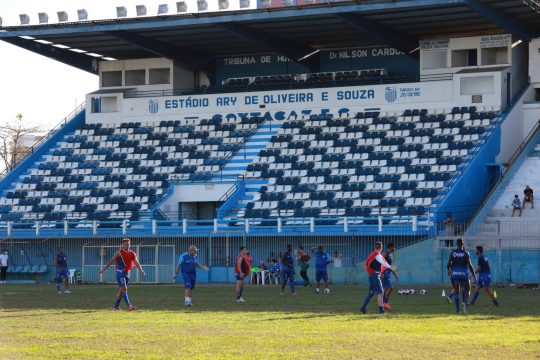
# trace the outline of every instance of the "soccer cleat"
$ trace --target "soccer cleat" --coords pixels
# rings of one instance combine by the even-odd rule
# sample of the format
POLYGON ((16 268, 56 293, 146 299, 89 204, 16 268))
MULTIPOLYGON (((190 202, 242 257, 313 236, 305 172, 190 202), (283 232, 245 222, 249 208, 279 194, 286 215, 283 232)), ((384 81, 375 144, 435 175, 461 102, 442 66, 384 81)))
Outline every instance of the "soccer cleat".
POLYGON ((316 288, 316 294, 320 294, 320 289, 318 288, 316 288))
POLYGON ((73 293, 69 290, 65 290, 64 293, 66 294, 70 294, 73 293))
POLYGON ((497 293, 495 289, 493 292, 493 295, 494 299, 497 299, 497 293))
POLYGON ((361 313, 363 314, 367 314, 367 312, 366 308, 363 308, 363 306, 360 310, 361 313))
POLYGON ((390 304, 387 303, 383 305, 385 311, 386 310, 392 310, 392 306, 391 308, 390 304))
POLYGON ((239 297, 241 298, 237 299, 237 302, 242 303, 246 302, 245 301, 243 298, 244 297, 239 297))
POLYGON ((185 306, 187 307, 191 307, 192 305, 192 303, 190 302, 185 302, 185 306))
POLYGON ((62 294, 62 292, 61 291, 57 291, 57 294, 62 294))
POLYGON ((296 291, 295 293, 292 293, 291 296, 296 297, 297 295, 296 291))
POLYGON ((120 311, 120 308, 118 307, 112 307, 111 310, 114 311, 120 311))
POLYGON ((134 311, 138 309, 134 306, 130 305, 129 307, 128 305, 128 311, 134 311))
POLYGON ((467 304, 463 303, 460 305, 462 306, 462 310, 463 314, 467 314, 468 313, 467 308, 467 304))
POLYGON ((452 304, 452 299, 450 297, 446 297, 447 302, 450 304, 452 304))

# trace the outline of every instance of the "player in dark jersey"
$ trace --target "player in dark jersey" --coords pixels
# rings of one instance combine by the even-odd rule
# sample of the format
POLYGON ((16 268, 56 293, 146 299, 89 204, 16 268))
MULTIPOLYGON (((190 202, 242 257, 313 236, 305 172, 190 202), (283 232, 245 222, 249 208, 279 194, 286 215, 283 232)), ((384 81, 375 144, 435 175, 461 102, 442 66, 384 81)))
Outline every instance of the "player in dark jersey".
POLYGON ((296 296, 297 294, 295 290, 294 281, 294 274, 295 274, 292 249, 292 245, 288 244, 287 247, 287 251, 282 254, 281 261, 281 275, 282 279, 281 290, 281 295, 284 295, 284 290, 288 282, 291 290, 292 296, 296 296))
POLYGON ((381 254, 383 248, 381 242, 377 242, 375 245, 375 249, 367 258, 365 264, 365 269, 369 276, 369 291, 360 310, 363 314, 367 314, 367 306, 372 297, 377 293, 377 297, 379 313, 384 314, 383 291, 380 275, 386 268, 390 269, 393 271, 397 270, 395 266, 388 264, 381 254))
POLYGON ((117 294, 115 306, 111 309, 115 311, 120 310, 119 306, 123 298, 130 311, 136 310, 136 307, 131 304, 128 297, 127 288, 129 281, 131 268, 135 265, 138 268, 142 275, 146 275, 138 261, 136 253, 130 250, 130 239, 124 238, 122 241, 122 246, 114 255, 104 268, 100 270, 98 274, 100 275, 115 262, 116 266, 116 279, 120 289, 117 294))
POLYGON ((238 255, 235 262, 235 267, 236 289, 236 298, 237 302, 245 302, 243 295, 244 279, 249 275, 250 271, 250 263, 248 259, 248 250, 244 247, 240 247, 238 255))
POLYGON ((69 289, 69 269, 67 263, 67 257, 64 252, 63 248, 60 247, 58 250, 58 253, 55 258, 56 276, 55 278, 56 290, 58 294, 61 294, 61 286, 63 282, 64 288, 64 293, 68 294, 72 292, 69 289))
POLYGON ((463 238, 459 238, 457 241, 457 248, 452 250, 449 256, 448 263, 447 262, 448 275, 451 277, 454 289, 454 300, 456 308, 456 313, 460 313, 459 295, 459 291, 461 287, 463 313, 467 313, 468 298, 470 290, 470 286, 468 270, 470 270, 474 278, 476 279, 476 274, 470 259, 470 255, 464 248, 463 238))
POLYGON ((499 306, 499 302, 496 298, 494 293, 490 286, 491 276, 490 268, 488 259, 483 253, 483 246, 476 246, 476 253, 478 257, 477 278, 477 287, 472 299, 471 306, 475 304, 478 297, 483 287, 495 306, 499 306))
MULTIPOLYGON (((384 305, 384 310, 391 310, 391 307, 389 303, 389 298, 392 292, 393 288, 391 279, 392 273, 395 277, 397 281, 399 278, 395 271, 388 268, 382 272, 381 277, 382 284, 384 291, 383 301, 384 305)), ((381 254, 388 264, 391 265, 393 264, 393 254, 395 250, 395 246, 392 242, 387 245, 387 250, 382 252, 381 254)))

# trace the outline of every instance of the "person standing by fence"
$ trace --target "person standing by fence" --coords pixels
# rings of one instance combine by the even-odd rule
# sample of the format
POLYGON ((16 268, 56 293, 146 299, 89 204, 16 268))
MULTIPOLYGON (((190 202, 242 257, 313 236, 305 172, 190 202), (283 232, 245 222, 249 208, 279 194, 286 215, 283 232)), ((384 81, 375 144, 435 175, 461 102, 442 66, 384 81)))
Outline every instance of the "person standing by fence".
POLYGON ((5 284, 6 282, 6 277, 8 264, 9 258, 8 252, 5 248, 0 255, 0 284, 5 284))

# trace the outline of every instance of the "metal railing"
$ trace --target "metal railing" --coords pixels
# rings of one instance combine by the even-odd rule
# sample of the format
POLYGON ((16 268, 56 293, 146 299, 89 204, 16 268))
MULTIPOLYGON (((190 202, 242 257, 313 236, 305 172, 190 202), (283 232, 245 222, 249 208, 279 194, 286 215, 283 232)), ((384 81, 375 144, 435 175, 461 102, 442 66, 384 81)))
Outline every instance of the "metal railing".
POLYGON ((49 131, 31 147, 26 152, 19 154, 10 168, 4 169, 0 174, 0 181, 21 162, 29 156, 34 153, 34 151, 50 138, 54 134, 67 124, 71 120, 81 111, 86 107, 84 102, 79 105, 72 111, 61 121, 49 131))
POLYGON ((322 82, 299 81, 291 79, 288 83, 272 84, 263 85, 257 84, 250 84, 243 86, 230 86, 224 85, 204 86, 192 88, 173 89, 161 90, 148 90, 144 91, 136 90, 129 90, 124 93, 124 98, 170 97, 171 96, 185 96, 208 95, 227 93, 239 93, 259 91, 297 90, 305 89, 318 88, 348 86, 364 86, 418 82, 419 78, 408 77, 403 79, 385 78, 383 77, 379 79, 370 81, 366 80, 335 81, 337 80, 322 82))

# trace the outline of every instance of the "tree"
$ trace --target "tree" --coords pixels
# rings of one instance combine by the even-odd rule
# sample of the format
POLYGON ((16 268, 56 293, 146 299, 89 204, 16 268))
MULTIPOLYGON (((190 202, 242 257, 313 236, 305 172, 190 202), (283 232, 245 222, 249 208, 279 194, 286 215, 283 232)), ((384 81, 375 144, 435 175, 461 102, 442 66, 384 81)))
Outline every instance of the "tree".
POLYGON ((28 134, 38 132, 40 127, 27 127, 23 122, 23 114, 17 114, 14 121, 3 124, 0 124, 0 159, 3 163, 5 169, 9 171, 13 169, 17 164, 31 149, 31 148, 25 146, 23 142, 23 137, 28 134))

